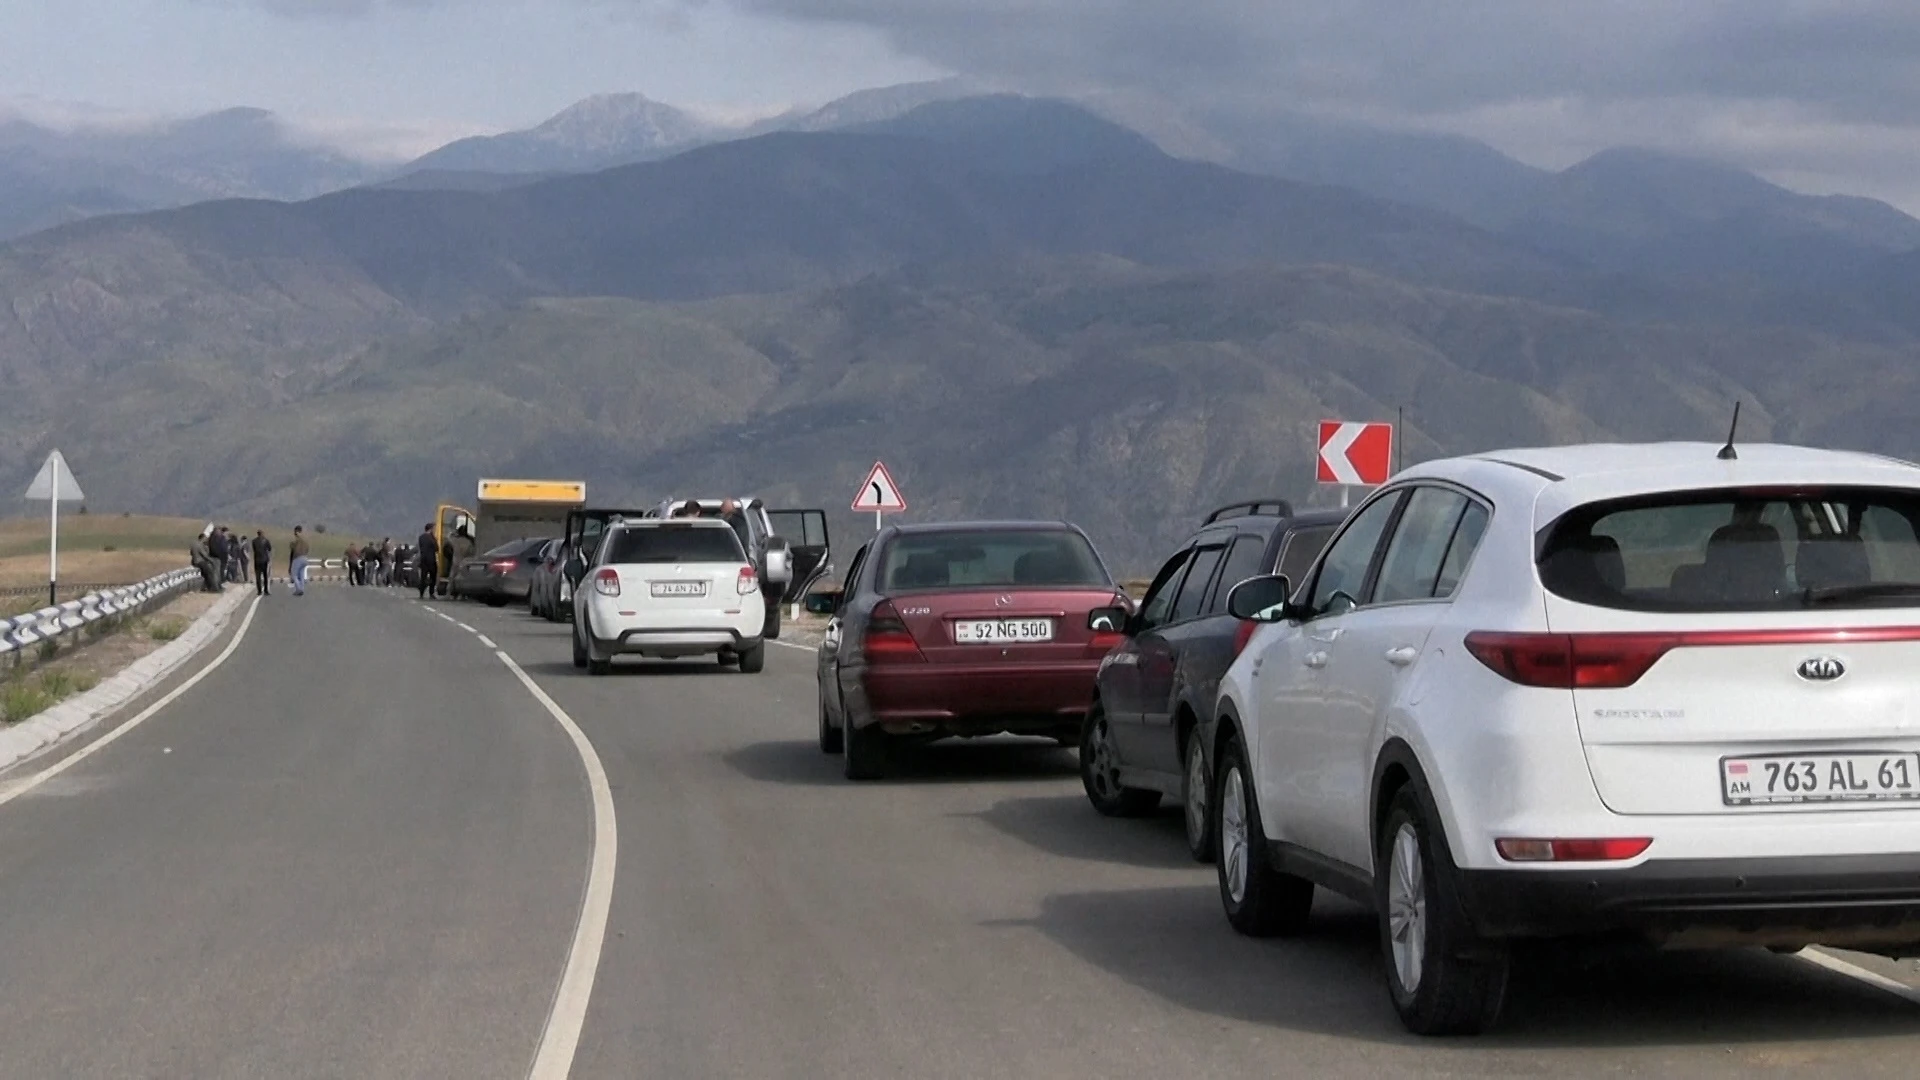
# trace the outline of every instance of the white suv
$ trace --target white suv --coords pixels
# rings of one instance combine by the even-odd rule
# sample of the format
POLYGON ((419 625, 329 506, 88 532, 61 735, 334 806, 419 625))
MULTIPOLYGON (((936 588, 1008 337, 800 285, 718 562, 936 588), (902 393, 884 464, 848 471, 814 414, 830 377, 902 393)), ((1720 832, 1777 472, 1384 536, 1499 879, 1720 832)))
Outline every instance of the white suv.
POLYGON ((1297 590, 1275 577, 1241 582, 1229 600, 1234 615, 1260 623, 1223 681, 1216 760, 1219 894, 1233 927, 1256 937, 1303 931, 1316 885, 1353 897, 1380 912, 1389 989, 1406 1026, 1419 1033, 1472 1033, 1494 1022, 1505 992, 1509 939, 1630 933, 1671 947, 1766 946, 1786 952, 1819 942, 1896 955, 1920 954, 1920 467, 1872 456, 1780 447, 1671 444, 1514 451, 1436 462, 1409 469, 1356 511, 1297 590))
POLYGON ((737 662, 744 673, 763 670, 766 646, 761 636, 766 614, 758 574, 743 549, 735 530, 723 521, 708 519, 610 521, 574 598, 574 664, 597 676, 606 674, 615 655, 630 654, 669 659, 713 654, 724 664, 737 662))

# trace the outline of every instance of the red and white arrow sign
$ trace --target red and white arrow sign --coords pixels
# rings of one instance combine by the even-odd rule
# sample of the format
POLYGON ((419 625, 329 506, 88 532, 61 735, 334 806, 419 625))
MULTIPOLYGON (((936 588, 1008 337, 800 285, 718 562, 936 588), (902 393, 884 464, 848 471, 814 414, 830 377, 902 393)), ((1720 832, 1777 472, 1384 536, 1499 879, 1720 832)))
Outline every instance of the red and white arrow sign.
POLYGON ((1378 486, 1386 483, 1392 472, 1393 425, 1384 423, 1364 423, 1333 421, 1322 421, 1320 425, 1317 470, 1319 483, 1359 486, 1378 486))

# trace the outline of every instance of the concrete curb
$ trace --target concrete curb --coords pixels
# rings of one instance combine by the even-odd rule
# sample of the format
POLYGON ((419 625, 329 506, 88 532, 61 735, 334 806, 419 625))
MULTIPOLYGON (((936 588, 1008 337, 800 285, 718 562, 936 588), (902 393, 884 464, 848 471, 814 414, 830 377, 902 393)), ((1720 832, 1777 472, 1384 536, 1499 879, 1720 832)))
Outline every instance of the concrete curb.
POLYGON ((0 731, 0 773, 44 751, 89 728, 168 677, 218 637, 236 611, 255 594, 251 590, 231 590, 192 623, 181 636, 128 666, 86 693, 72 697, 30 719, 0 731))

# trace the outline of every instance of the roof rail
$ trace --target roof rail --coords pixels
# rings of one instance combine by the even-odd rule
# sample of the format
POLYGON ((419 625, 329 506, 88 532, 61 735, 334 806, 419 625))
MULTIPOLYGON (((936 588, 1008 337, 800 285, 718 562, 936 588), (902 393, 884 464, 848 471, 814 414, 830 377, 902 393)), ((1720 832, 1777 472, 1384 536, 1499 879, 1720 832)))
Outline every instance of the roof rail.
POLYGON ((1279 498, 1269 498, 1235 503, 1220 507, 1208 515, 1202 525, 1210 525, 1225 518, 1251 516, 1292 517, 1294 512, 1289 501, 1279 498))

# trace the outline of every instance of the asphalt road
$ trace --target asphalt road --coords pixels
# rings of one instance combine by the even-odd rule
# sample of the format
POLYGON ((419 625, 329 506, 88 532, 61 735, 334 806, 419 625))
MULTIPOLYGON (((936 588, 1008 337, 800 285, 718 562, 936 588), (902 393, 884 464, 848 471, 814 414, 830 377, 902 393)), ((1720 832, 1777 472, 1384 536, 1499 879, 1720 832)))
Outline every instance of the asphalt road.
POLYGON ((397 594, 318 587, 308 599, 267 602, 229 662, 138 728, 0 811, 0 1076, 526 1076, 590 900, 597 828, 588 767, 566 730, 486 643, 505 651, 578 727, 605 774, 618 827, 604 945, 579 961, 594 977, 570 1074, 576 1077, 1505 1076, 1913 1076, 1920 1051, 1920 1004, 1796 959, 1755 952, 1704 954, 1542 949, 1525 954, 1501 1032, 1473 1041, 1419 1041, 1403 1034, 1384 996, 1372 923, 1354 907, 1327 901, 1308 938, 1260 944, 1235 937, 1220 916, 1211 871, 1185 859, 1178 818, 1107 822, 1085 806, 1070 753, 1037 743, 954 744, 922 750, 888 783, 851 786, 816 748, 811 654, 777 649, 759 677, 701 664, 623 666, 599 680, 571 668, 564 628, 468 605, 423 605, 397 594))

